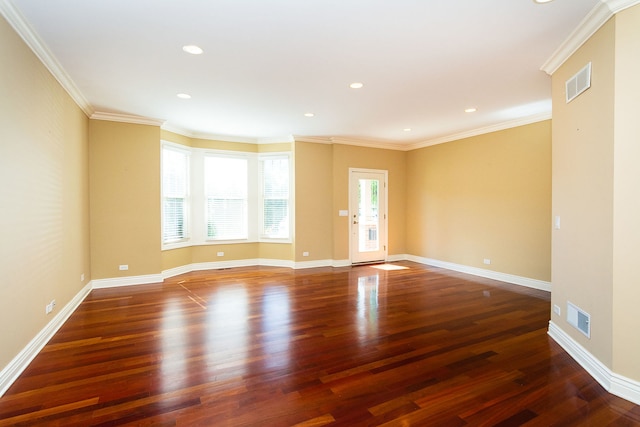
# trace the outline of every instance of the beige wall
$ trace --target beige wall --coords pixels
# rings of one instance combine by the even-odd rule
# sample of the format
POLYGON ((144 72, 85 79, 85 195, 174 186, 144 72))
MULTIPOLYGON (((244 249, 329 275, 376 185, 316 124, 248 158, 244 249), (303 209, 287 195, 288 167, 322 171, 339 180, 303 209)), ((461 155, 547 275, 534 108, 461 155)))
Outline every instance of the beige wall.
POLYGON ((612 321, 613 177, 613 125, 615 20, 611 19, 552 75, 553 121, 553 203, 553 215, 561 217, 561 228, 552 232, 552 302, 562 309, 561 317, 552 312, 552 321, 606 365, 612 367, 612 321), (568 104, 565 100, 565 82, 591 61, 592 63, 592 87, 568 104), (591 340, 566 323, 566 306, 567 300, 591 314, 591 340))
POLYGON ((550 281, 551 125, 549 120, 528 125, 429 147, 409 152, 407 163, 407 200, 406 211, 407 237, 407 252, 412 255, 546 281, 550 281), (483 259, 491 259, 491 265, 484 265, 483 259))
POLYGON ((295 161, 296 167, 295 178, 295 237, 296 247, 295 260, 298 262, 333 259, 333 200, 332 196, 333 186, 333 145, 296 142, 295 147, 295 161), (303 252, 309 252, 309 257, 303 257, 303 252))
POLYGON ((637 305, 640 300, 640 271, 638 267, 638 257, 640 249, 640 123, 637 104, 640 99, 640 5, 619 13, 616 17, 615 40, 615 51, 614 152, 614 191, 613 196, 614 210, 613 259, 613 371, 640 382, 640 341, 639 337, 640 321, 637 305))
POLYGON ((161 272, 162 260, 160 252, 161 238, 160 185, 160 128, 155 126, 90 120, 90 169, 92 273, 94 279, 157 274, 161 272), (129 265, 128 271, 119 271, 119 265, 129 265))
POLYGON ((333 221, 333 260, 349 260, 349 228, 348 217, 338 217, 338 210, 345 210, 349 208, 349 168, 359 168, 388 170, 388 213, 388 238, 389 242, 388 255, 405 254, 405 220, 404 216, 405 204, 405 174, 407 153, 402 151, 333 144, 333 209, 332 213, 333 221))
POLYGON ((554 322, 613 372, 636 381, 640 381, 640 340, 636 339, 640 321, 637 312, 637 303, 640 299, 640 275, 637 269, 637 255, 640 249, 640 204, 638 195, 640 147, 638 143, 639 127, 637 102, 640 97, 640 85, 638 78, 640 71, 640 5, 619 13, 594 34, 553 76, 553 213, 562 217, 562 228, 553 232, 553 286, 552 303, 564 308, 569 300, 591 315, 591 338, 587 339, 567 323, 564 316, 551 316, 554 322), (589 61, 593 63, 591 87, 568 105, 564 100, 564 82, 589 61))
POLYGON ((0 285, 0 370, 6 366, 91 279, 89 238, 88 119, 47 70, 4 20, 0 16, 0 56, 3 60, 0 76, 0 171, 2 207, 0 211, 0 270, 2 274, 0 285), (45 315, 45 305, 55 298, 57 306, 51 314, 45 315))

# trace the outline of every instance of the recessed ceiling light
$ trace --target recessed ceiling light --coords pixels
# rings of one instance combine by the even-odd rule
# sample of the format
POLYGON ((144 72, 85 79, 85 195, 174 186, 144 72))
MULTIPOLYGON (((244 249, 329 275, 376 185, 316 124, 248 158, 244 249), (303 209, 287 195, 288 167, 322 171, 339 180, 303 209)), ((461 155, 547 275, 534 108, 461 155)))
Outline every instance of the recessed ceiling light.
POLYGON ((413 129, 409 128, 404 128, 403 131, 405 132, 409 132, 413 129))
POLYGON ((359 89, 363 87, 364 86, 363 83, 359 82, 355 82, 350 84, 350 88, 355 89, 359 89))
POLYGON ((467 113, 472 113, 477 111, 477 109, 475 108, 468 108, 464 110, 467 113))
POLYGON ((541 4, 548 3, 554 0, 532 0, 535 2, 533 3, 541 4))
POLYGON ((186 52, 194 55, 198 55, 203 53, 203 49, 198 46, 194 45, 186 45, 181 49, 186 52))
POLYGON ((183 99, 190 99, 191 97, 191 95, 184 93, 181 93, 177 94, 177 97, 183 99))
POLYGON ((314 117, 314 113, 305 113, 304 116, 307 117, 314 117))

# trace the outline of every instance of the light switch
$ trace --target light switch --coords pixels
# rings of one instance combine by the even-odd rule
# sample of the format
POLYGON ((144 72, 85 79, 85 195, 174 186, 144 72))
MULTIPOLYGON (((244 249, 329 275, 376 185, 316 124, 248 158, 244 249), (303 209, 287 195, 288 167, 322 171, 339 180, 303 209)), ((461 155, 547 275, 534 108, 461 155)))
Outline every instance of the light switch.
POLYGON ((348 215, 348 210, 339 210, 339 216, 347 217, 348 215))
POLYGON ((560 216, 555 216, 554 223, 554 228, 559 230, 560 229, 561 221, 560 216))

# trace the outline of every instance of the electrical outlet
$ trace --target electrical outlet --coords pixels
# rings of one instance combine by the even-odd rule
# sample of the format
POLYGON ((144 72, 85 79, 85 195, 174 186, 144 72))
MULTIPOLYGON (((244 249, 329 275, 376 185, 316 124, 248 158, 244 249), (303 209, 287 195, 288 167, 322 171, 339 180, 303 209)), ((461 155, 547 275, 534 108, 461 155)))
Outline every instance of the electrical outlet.
POLYGON ((217 252, 217 256, 219 257, 223 257, 225 253, 221 251, 219 252, 217 252))
POLYGON ((489 265, 491 264, 491 260, 489 259, 484 259, 483 262, 484 264, 489 265))
POLYGON ((553 309, 554 313, 559 316, 561 315, 561 309, 558 305, 554 304, 553 309))
POLYGON ((50 302, 50 303, 46 305, 45 309, 45 313, 48 314, 50 314, 53 310, 54 309, 56 304, 55 299, 50 302))
POLYGON ((81 282, 84 282, 85 278, 84 272, 83 274, 81 274, 80 278, 81 282))
POLYGON ((309 256, 309 252, 307 251, 306 251, 302 253, 303 257, 307 257, 309 256))
POLYGON ((128 270, 129 266, 128 268, 128 265, 119 265, 119 269, 120 271, 124 271, 128 270))

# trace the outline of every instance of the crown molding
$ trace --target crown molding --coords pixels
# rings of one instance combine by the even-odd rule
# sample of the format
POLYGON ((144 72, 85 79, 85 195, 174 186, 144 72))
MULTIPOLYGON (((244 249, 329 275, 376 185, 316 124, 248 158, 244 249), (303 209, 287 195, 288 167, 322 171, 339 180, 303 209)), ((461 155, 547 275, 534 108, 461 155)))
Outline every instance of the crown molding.
POLYGON ((600 0, 606 3, 613 14, 615 14, 630 7, 640 4, 640 0, 600 0))
POLYGON ((322 144, 337 144, 357 146, 372 148, 406 151, 406 144, 399 142, 387 142, 370 140, 352 139, 341 137, 310 137, 298 136, 293 139, 298 142, 304 142, 322 144))
POLYGON ((294 138, 295 142, 302 142, 313 143, 330 145, 333 144, 332 139, 333 138, 321 137, 313 137, 295 136, 294 138))
POLYGON ((193 139, 201 139, 215 141, 256 144, 261 145, 284 143, 291 143, 295 141, 292 135, 287 135, 279 137, 273 137, 257 138, 237 136, 200 133, 193 132, 183 128, 181 128, 165 122, 165 123, 161 125, 161 129, 193 139))
POLYGON ((159 119, 155 119, 139 116, 116 113, 102 112, 95 112, 89 116, 90 119, 97 120, 120 122, 126 123, 148 125, 161 127, 164 121, 159 119))
POLYGON ((175 126, 167 122, 165 122, 165 123, 161 125, 161 129, 164 130, 180 135, 190 138, 194 138, 194 136, 193 132, 183 128, 175 126))
POLYGON ((295 137, 295 141, 324 144, 340 144, 360 146, 405 151, 409 151, 426 147, 454 141, 517 127, 552 119, 552 112, 545 112, 534 115, 471 130, 415 143, 404 144, 399 142, 395 143, 390 143, 371 141, 349 139, 336 137, 295 137))
POLYGON ((197 139, 201 139, 215 141, 230 142, 239 143, 258 144, 258 138, 238 136, 228 135, 213 134, 205 133, 194 132, 191 137, 197 139))
POLYGON ((613 16, 619 12, 635 5, 640 4, 640 0, 601 0, 571 33, 568 37, 556 50, 546 62, 539 68, 550 76, 593 35, 599 29, 613 16))
POLYGON ((488 126, 467 131, 425 141, 409 145, 406 150, 413 150, 426 147, 453 141, 481 135, 517 127, 552 119, 551 111, 530 116, 488 126))
POLYGON ((365 147, 372 148, 384 149, 406 151, 407 149, 407 145, 400 142, 393 142, 371 141, 367 140, 353 139, 339 137, 335 137, 331 139, 333 144, 339 144, 365 147))
POLYGON ((275 144, 282 143, 291 143, 295 142, 293 135, 285 135, 287 136, 277 137, 272 137, 258 138, 258 141, 257 139, 259 145, 275 144))
POLYGON ((29 24, 24 17, 16 8, 10 0, 0 0, 0 13, 6 20, 53 76, 88 117, 94 114, 94 109, 86 99, 46 45, 29 24))

